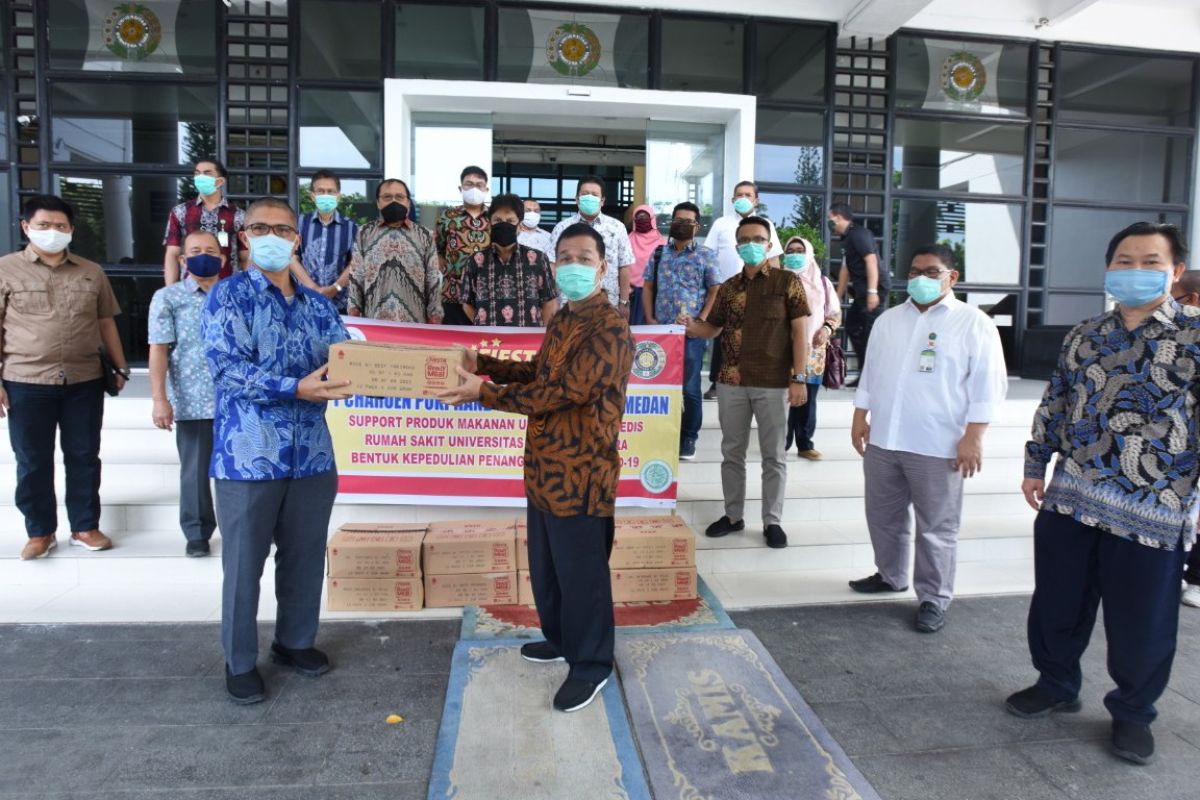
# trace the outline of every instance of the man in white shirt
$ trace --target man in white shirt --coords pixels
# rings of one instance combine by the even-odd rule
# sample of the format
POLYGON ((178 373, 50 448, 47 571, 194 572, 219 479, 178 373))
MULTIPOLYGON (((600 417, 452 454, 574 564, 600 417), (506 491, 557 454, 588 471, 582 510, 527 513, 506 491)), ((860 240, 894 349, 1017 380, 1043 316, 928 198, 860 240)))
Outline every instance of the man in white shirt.
POLYGON ((537 200, 527 199, 523 201, 524 209, 524 215, 518 230, 518 244, 543 252, 553 261, 553 252, 550 248, 551 242, 551 233, 539 227, 541 219, 540 206, 537 200))
POLYGON ((959 278, 951 249, 939 244, 916 249, 908 273, 908 301, 881 314, 868 345, 868 358, 857 389, 851 436, 856 451, 864 457, 865 510, 878 572, 866 578, 849 582, 852 589, 861 593, 900 592, 908 589, 911 537, 909 506, 915 511, 917 543, 913 581, 919 603, 916 630, 932 634, 943 627, 953 591, 964 479, 981 470, 983 434, 1007 394, 1007 374, 998 329, 983 312, 956 299, 951 290, 959 278))
MULTIPOLYGON (((636 261, 627 231, 623 223, 602 213, 604 202, 604 180, 598 176, 590 175, 580 179, 577 185, 577 200, 579 212, 560 221, 553 230, 547 253, 555 253, 558 240, 563 231, 574 224, 582 222, 594 228, 604 240, 608 263, 617 269, 605 270, 602 285, 612 304, 628 319, 631 290, 629 267, 636 261)), ((565 298, 560 298, 560 306, 565 303, 565 298)))

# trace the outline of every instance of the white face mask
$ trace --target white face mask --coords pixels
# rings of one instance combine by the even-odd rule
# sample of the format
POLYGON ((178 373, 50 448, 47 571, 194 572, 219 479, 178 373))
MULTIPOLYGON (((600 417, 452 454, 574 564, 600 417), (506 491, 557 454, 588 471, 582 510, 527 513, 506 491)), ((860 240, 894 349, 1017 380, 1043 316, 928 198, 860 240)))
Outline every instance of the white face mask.
POLYGON ((485 203, 487 196, 484 190, 475 187, 472 187, 462 190, 462 198, 465 205, 481 205, 485 203))
POLYGON ((64 250, 70 243, 72 239, 72 234, 52 229, 44 230, 29 229, 26 234, 30 242, 40 250, 47 253, 58 253, 64 250))
POLYGON ((523 215, 523 225, 528 228, 533 228, 537 227, 540 221, 540 212, 528 211, 523 215))

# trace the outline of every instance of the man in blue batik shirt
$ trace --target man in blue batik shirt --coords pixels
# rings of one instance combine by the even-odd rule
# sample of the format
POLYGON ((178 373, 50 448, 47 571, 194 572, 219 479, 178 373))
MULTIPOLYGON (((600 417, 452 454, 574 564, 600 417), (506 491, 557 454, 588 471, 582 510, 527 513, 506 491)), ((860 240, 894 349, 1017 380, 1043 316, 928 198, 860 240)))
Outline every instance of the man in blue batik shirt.
POLYGON ((223 540, 222 642, 225 654, 227 691, 236 704, 252 704, 265 699, 265 685, 257 670, 257 616, 260 579, 271 545, 275 544, 277 615, 271 660, 313 677, 330 670, 329 658, 315 647, 328 523, 337 489, 337 476, 330 434, 324 419, 326 401, 350 398, 349 382, 325 381, 329 346, 350 338, 332 303, 320 294, 296 284, 288 270, 298 244, 295 212, 283 201, 266 197, 249 206, 242 235, 252 268, 217 284, 210 298, 203 326, 206 354, 217 394, 211 475, 216 481, 217 517, 223 540))

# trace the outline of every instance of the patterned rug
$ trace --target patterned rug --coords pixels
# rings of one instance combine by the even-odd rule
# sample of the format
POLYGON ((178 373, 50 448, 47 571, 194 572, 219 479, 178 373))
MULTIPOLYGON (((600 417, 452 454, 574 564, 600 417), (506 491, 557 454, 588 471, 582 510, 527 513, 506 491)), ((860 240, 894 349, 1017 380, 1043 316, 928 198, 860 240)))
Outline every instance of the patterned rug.
MULTIPOLYGON (((698 598, 693 600, 632 603, 618 603, 614 605, 616 625, 620 634, 633 633, 728 630, 735 627, 717 598, 701 578, 698 581, 698 598)), ((461 640, 508 639, 540 639, 539 622, 535 608, 528 606, 505 606, 464 607, 461 640)))

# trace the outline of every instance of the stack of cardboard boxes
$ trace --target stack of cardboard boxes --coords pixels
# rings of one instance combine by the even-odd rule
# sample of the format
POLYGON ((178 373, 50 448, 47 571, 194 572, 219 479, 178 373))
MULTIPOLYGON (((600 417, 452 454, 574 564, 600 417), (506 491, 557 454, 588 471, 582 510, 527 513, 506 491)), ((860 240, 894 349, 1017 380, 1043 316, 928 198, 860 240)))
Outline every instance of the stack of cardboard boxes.
POLYGON ((430 525, 423 544, 425 604, 431 608, 473 605, 504 605, 517 603, 517 576, 516 519, 478 520, 434 523, 430 525))
POLYGON ((332 611, 405 611, 420 610, 423 606, 422 562, 421 558, 422 542, 426 534, 426 524, 345 524, 330 538, 327 551, 327 608, 332 611))

